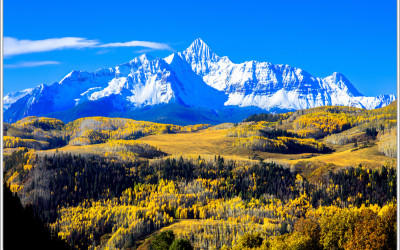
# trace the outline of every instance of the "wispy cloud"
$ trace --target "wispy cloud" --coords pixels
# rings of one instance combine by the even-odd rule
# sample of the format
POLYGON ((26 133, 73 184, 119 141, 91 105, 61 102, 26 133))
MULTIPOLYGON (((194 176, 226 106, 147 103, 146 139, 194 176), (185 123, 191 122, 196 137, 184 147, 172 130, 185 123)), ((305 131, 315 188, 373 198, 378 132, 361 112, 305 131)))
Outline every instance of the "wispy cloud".
POLYGON ((142 47, 157 50, 173 50, 169 45, 162 43, 151 42, 145 41, 129 41, 131 42, 127 42, 121 43, 119 42, 115 43, 111 43, 99 45, 98 47, 142 47))
POLYGON ((134 53, 141 54, 153 51, 155 49, 143 49, 135 51, 134 52, 134 53))
POLYGON ((47 65, 53 65, 60 64, 60 62, 54 61, 30 61, 28 62, 20 62, 13 64, 4 64, 4 68, 16 68, 31 67, 35 67, 47 65))
POLYGON ((96 40, 89 40, 85 38, 74 37, 54 38, 42 40, 20 40, 15 38, 9 37, 4 37, 4 56, 9 57, 17 55, 33 53, 44 52, 56 50, 69 49, 92 48, 134 47, 141 47, 153 50, 167 50, 174 51, 168 44, 155 42, 143 41, 118 42, 102 44, 96 40))
POLYGON ((104 49, 100 50, 94 53, 97 55, 99 55, 106 54, 112 52, 112 51, 107 49, 104 49))
POLYGON ((65 49, 78 48, 93 47, 99 44, 96 40, 89 40, 85 38, 72 37, 56 38, 41 40, 19 40, 15 38, 9 37, 4 37, 4 57, 12 56, 16 55, 33 53, 42 52, 65 49))

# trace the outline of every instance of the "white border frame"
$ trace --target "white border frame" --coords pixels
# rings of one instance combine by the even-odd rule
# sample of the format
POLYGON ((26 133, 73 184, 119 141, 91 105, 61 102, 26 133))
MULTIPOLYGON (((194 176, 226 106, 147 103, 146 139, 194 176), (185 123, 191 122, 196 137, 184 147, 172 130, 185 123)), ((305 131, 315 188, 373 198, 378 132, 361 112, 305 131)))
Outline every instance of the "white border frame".
MULTIPOLYGON (((1 101, 0 108, 1 106, 0 115, 1 119, 0 124, 1 126, 0 131, 1 141, 0 139, 1 151, 0 155, 1 165, 0 178, 1 182, 0 195, 1 200, 0 203, 0 249, 4 249, 4 225, 3 206, 4 208, 3 199, 3 97, 4 93, 3 70, 3 64, 4 42, 3 38, 4 24, 4 7, 3 0, 0 0, 0 37, 1 41, 0 56, 1 59, 0 64, 0 85, 1 83, 0 94, 1 101)), ((399 86, 400 82, 400 75, 399 71, 400 63, 400 43, 399 45, 400 38, 400 34, 399 30, 400 26, 400 0, 397 0, 397 100, 397 165, 397 249, 400 249, 400 236, 399 232, 400 226, 400 210, 399 212, 400 202, 399 198, 400 190, 400 174, 399 176, 400 165, 399 161, 400 157, 400 152, 399 148, 400 142, 400 136, 399 120, 400 114, 399 110, 400 106, 399 100, 400 94, 400 90, 399 86)))
POLYGON ((399 30, 400 26, 400 16, 399 18, 400 10, 400 0, 397 0, 397 174, 397 227, 397 249, 400 249, 400 236, 399 232, 400 226, 400 213, 399 208, 400 203, 399 199, 400 187, 400 177, 399 173, 400 167, 399 163, 400 155, 399 148, 400 142, 399 137, 400 139, 399 118, 399 113, 400 115, 399 109, 400 107, 398 97, 399 99, 400 93, 399 89, 400 79, 399 69, 400 63, 400 53, 399 55, 400 46, 399 42, 400 38, 400 34, 399 30))
POLYGON ((3 38, 4 24, 4 9, 3 0, 0 0, 0 20, 1 25, 0 32, 1 45, 0 54, 1 61, 0 64, 0 77, 1 91, 0 89, 1 97, 1 101, 0 108, 1 106, 0 115, 1 119, 0 124, 1 128, 0 129, 0 135, 1 141, 0 139, 1 151, 0 155, 1 165, 0 178, 1 182, 0 195, 1 200, 0 203, 1 204, 0 209, 0 249, 4 249, 4 220, 3 211, 4 207, 3 188, 3 168, 4 170, 3 163, 3 98, 4 92, 3 85, 4 87, 3 80, 3 64, 4 42, 3 38))

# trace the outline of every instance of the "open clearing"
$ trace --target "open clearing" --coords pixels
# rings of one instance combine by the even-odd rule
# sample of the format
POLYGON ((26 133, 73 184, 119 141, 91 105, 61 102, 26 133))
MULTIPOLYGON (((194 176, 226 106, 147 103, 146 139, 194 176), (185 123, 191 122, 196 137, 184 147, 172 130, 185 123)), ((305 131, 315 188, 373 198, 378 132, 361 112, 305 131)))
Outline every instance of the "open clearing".
POLYGON ((193 133, 165 134, 152 135, 140 138, 140 141, 156 147, 162 151, 170 155, 191 155, 212 156, 219 155, 225 158, 246 160, 260 158, 266 160, 273 160, 279 163, 285 163, 289 159, 301 159, 311 154, 308 153, 302 154, 286 154, 272 153, 257 151, 252 151, 248 149, 234 147, 233 144, 237 138, 233 137, 226 137, 227 129, 223 129, 219 130, 204 130, 193 133))
POLYGON ((385 156, 379 153, 377 144, 371 147, 354 150, 353 144, 349 144, 341 146, 335 145, 327 145, 334 148, 335 152, 327 154, 312 154, 308 153, 298 154, 284 154, 255 151, 234 147, 233 144, 236 139, 236 137, 226 137, 227 129, 220 130, 205 130, 193 133, 167 134, 152 135, 139 139, 142 141, 158 148, 165 153, 172 155, 211 155, 209 156, 219 155, 227 157, 248 160, 249 158, 253 159, 257 156, 265 160, 274 160, 279 163, 286 163, 290 165, 300 164, 305 162, 312 163, 318 163, 317 165, 322 165, 319 163, 331 164, 343 167, 348 166, 357 166, 361 163, 364 167, 371 168, 377 168, 387 163, 396 164, 397 160, 385 156))
MULTIPOLYGON (((138 140, 155 147, 168 155, 168 157, 175 156, 196 157, 200 156, 206 159, 219 155, 225 158, 240 161, 246 161, 257 162, 261 159, 268 162, 273 161, 288 167, 292 166, 304 176, 312 181, 318 181, 329 171, 334 171, 349 166, 357 167, 360 163, 363 167, 374 169, 379 168, 384 165, 396 166, 397 159, 387 157, 378 152, 378 145, 362 148, 355 150, 354 144, 350 143, 345 145, 336 145, 328 144, 328 146, 335 150, 333 153, 325 154, 312 153, 292 154, 285 154, 254 151, 232 146, 236 138, 226 136, 228 129, 211 130, 207 129, 191 133, 161 134, 146 136, 138 140)), ((95 144, 84 146, 73 146, 69 145, 61 148, 42 151, 37 151, 41 154, 69 153, 76 154, 95 154, 104 155, 105 151, 104 144, 95 144)))

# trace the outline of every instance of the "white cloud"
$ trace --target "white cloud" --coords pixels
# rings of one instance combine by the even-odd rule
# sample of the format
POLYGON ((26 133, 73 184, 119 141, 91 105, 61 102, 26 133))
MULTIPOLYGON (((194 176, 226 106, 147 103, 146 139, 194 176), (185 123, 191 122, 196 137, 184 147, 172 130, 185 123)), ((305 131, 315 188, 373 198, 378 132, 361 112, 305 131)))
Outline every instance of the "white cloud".
POLYGON ((94 40, 88 40, 85 38, 72 37, 56 38, 41 40, 19 40, 15 38, 9 37, 4 37, 4 56, 11 56, 30 53, 43 52, 63 49, 92 47, 98 45, 98 42, 94 40))
POLYGON ((4 56, 7 57, 24 54, 43 52, 66 49, 93 48, 100 48, 123 47, 140 47, 147 48, 153 50, 174 50, 168 45, 163 43, 159 43, 146 41, 139 41, 121 42, 102 44, 95 40, 89 40, 85 38, 74 37, 54 38, 42 40, 19 40, 15 38, 9 37, 4 37, 4 56))
POLYGON ((95 53, 96 55, 100 55, 110 53, 111 51, 112 50, 102 49, 104 50, 100 50, 95 53))
POLYGON ((153 51, 155 49, 143 49, 135 51, 134 52, 134 53, 141 54, 153 51))
POLYGON ((47 65, 53 65, 60 64, 60 62, 54 61, 31 61, 27 62, 20 62, 13 64, 6 64, 5 63, 4 68, 14 68, 31 67, 35 67, 47 65))
POLYGON ((143 47, 156 50, 173 50, 169 45, 162 43, 151 42, 145 41, 129 41, 131 42, 118 43, 120 42, 115 43, 111 43, 99 45, 98 47, 143 47))

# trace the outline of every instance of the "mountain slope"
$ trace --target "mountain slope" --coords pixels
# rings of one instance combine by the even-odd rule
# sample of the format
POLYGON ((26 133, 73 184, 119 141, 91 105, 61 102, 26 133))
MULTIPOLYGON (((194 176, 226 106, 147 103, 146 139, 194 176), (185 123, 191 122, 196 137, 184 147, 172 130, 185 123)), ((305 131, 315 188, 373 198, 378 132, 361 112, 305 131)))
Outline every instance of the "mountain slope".
POLYGON ((92 73, 80 71, 73 71, 61 80, 48 86, 43 85, 4 96, 4 117, 6 122, 13 122, 28 116, 55 116, 66 122, 81 117, 96 114, 106 116, 116 116, 147 119, 158 121, 168 120, 184 124, 200 122, 196 119, 214 114, 207 122, 214 123, 228 121, 235 122, 253 113, 290 111, 327 105, 345 105, 369 109, 384 107, 396 99, 394 95, 384 95, 376 97, 366 97, 359 93, 346 77, 336 72, 325 78, 315 77, 300 69, 284 65, 276 65, 265 62, 250 61, 238 64, 231 62, 229 58, 216 55, 201 39, 196 39, 185 51, 176 53, 164 58, 155 58, 145 54, 115 68, 100 69, 92 73), (170 112, 174 108, 182 112, 170 112), (233 112, 241 114, 229 116, 233 112))

